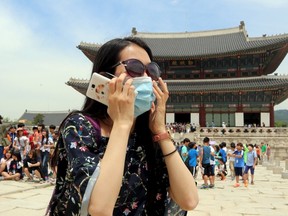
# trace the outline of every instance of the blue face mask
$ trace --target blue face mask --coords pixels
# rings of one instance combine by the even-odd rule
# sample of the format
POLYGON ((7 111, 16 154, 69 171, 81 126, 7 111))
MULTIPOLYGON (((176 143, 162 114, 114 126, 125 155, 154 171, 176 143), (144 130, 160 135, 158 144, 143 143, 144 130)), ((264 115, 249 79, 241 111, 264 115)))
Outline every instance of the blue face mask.
POLYGON ((134 116, 136 117, 151 109, 152 103, 153 102, 155 101, 155 96, 153 92, 153 85, 151 77, 135 77, 137 78, 133 78, 133 80, 132 84, 135 88, 135 91, 137 95, 135 100, 134 111, 134 116))

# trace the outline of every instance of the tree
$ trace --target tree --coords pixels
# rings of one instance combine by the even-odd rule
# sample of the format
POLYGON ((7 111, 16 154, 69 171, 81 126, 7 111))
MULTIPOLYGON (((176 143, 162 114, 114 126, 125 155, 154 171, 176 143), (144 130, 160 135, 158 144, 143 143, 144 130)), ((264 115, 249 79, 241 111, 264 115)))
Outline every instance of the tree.
POLYGON ((275 127, 287 127, 287 122, 283 121, 275 121, 275 127))
POLYGON ((39 124, 43 124, 44 122, 44 117, 46 117, 42 114, 38 114, 33 118, 33 122, 32 123, 36 125, 39 124))

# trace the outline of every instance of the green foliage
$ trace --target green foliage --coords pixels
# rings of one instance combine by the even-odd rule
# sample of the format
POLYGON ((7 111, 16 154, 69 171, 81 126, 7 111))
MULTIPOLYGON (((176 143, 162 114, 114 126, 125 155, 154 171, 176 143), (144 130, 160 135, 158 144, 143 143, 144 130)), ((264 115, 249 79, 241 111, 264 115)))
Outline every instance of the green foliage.
POLYGON ((288 123, 288 110, 277 110, 274 112, 275 122, 275 126, 278 127, 287 127, 288 123))
POLYGON ((32 123, 35 125, 39 124, 43 124, 44 120, 44 115, 42 114, 37 114, 34 118, 32 123))
POLYGON ((287 122, 279 121, 275 121, 275 127, 287 127, 288 123, 287 125, 287 122))
POLYGON ((2 121, 4 123, 8 123, 13 121, 8 118, 9 117, 4 117, 2 121))

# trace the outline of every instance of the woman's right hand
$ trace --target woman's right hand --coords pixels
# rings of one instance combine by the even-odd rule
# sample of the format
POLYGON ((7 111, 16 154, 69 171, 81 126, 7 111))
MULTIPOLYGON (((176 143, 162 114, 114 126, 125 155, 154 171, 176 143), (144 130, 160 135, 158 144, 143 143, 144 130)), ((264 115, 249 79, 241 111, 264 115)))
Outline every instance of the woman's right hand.
POLYGON ((109 98, 108 113, 113 122, 125 125, 130 125, 131 127, 134 121, 134 110, 135 96, 136 98, 135 91, 135 87, 131 85, 133 80, 131 78, 129 79, 124 83, 125 79, 127 75, 126 73, 122 73, 119 77, 116 77, 111 80, 109 84, 109 98))

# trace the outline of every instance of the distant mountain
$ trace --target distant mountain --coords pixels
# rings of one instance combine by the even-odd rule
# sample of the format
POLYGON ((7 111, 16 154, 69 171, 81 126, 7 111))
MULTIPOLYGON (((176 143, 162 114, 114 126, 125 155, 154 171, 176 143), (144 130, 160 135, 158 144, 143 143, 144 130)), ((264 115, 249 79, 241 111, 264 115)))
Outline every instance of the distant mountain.
POLYGON ((275 121, 280 121, 288 123, 288 110, 286 109, 284 110, 275 110, 274 113, 275 121))

